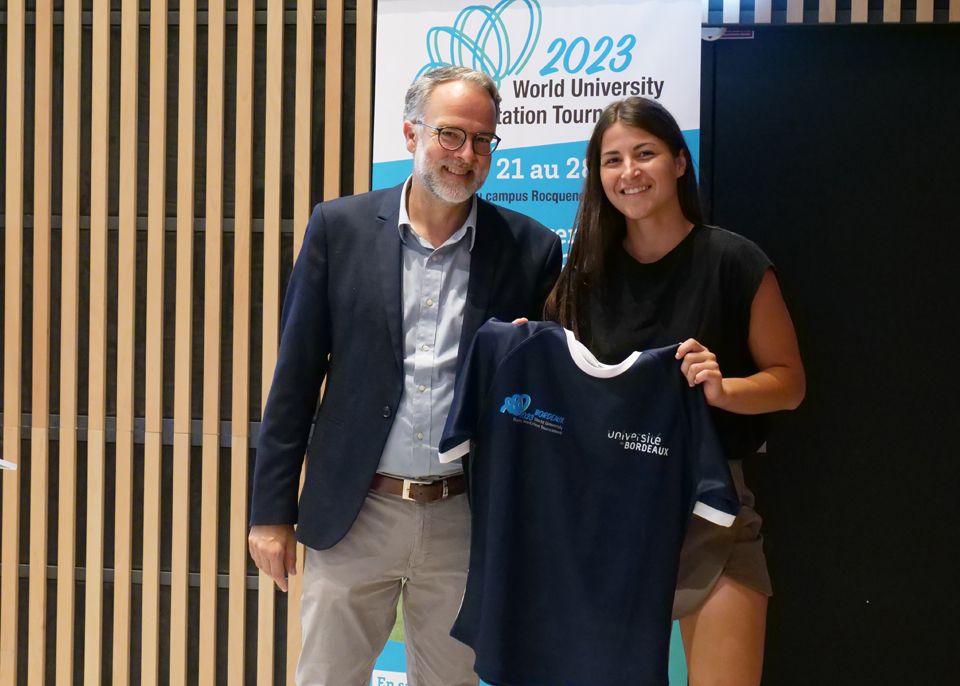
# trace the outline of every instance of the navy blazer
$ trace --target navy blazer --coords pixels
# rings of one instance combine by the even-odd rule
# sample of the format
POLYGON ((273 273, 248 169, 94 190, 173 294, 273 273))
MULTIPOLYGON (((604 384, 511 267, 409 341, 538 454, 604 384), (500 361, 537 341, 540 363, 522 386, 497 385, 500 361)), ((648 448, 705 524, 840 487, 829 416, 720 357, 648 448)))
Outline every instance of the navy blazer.
MULTIPOLYGON (((259 434, 251 503, 251 525, 297 523, 297 539, 315 549, 330 548, 346 534, 359 512, 376 471, 403 391, 401 281, 401 244, 398 227, 402 185, 393 188, 321 203, 314 208, 285 296, 278 359, 259 434), (298 507, 297 490, 304 454, 308 460, 305 481, 298 507), (319 408, 317 402, 323 380, 327 385, 319 408)), ((557 278, 562 261, 558 236, 530 218, 478 199, 477 222, 459 350, 458 369, 477 329, 491 316, 508 321, 518 317, 540 318, 545 298, 557 278)))

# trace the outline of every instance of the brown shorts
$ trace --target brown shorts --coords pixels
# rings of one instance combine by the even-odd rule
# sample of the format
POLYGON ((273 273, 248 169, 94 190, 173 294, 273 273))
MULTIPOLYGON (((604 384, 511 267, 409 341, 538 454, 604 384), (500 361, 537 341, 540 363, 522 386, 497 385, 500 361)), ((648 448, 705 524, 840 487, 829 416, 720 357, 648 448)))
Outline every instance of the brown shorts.
POLYGON ((762 546, 761 518, 753 508, 755 498, 744 482, 741 460, 729 461, 730 472, 741 502, 741 509, 733 525, 727 529, 696 516, 691 516, 681 553, 677 584, 673 608, 673 618, 678 618, 689 615, 700 608, 721 576, 726 576, 741 584, 768 596, 772 595, 772 587, 762 546))

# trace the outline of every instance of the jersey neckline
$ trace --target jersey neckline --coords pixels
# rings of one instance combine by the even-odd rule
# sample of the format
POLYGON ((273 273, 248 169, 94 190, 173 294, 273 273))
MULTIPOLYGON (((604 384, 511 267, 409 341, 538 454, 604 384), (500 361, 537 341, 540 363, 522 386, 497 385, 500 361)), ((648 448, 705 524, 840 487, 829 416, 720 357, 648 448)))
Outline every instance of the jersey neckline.
POLYGON ((612 378, 621 374, 630 369, 642 353, 638 351, 634 351, 621 362, 613 364, 606 364, 601 362, 591 353, 589 349, 577 340, 572 331, 563 328, 571 359, 579 369, 590 376, 598 378, 612 378))

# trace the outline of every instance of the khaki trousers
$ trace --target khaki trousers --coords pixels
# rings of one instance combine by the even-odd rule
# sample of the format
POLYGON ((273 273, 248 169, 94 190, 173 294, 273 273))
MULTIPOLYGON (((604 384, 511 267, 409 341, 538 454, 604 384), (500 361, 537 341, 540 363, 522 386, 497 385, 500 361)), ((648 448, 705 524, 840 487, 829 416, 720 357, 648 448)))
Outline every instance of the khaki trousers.
POLYGON ((462 602, 469 556, 470 517, 465 494, 425 505, 371 491, 350 531, 334 547, 322 551, 306 548, 301 616, 303 638, 296 679, 298 686, 368 686, 374 663, 383 648, 395 622, 398 599, 402 593, 406 640, 408 686, 476 686, 479 678, 473 673, 474 651, 448 635, 462 602))

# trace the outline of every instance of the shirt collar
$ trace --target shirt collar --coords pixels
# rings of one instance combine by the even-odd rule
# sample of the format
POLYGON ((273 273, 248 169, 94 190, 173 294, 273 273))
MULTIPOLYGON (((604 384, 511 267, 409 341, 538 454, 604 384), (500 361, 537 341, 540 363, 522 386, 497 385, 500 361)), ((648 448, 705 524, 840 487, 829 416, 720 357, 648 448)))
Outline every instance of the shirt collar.
MULTIPOLYGON (((469 241, 468 250, 472 251, 475 240, 477 212, 478 203, 476 193, 471 197, 471 208, 464 223, 451 237, 444 245, 455 243, 467 236, 469 241)), ((407 208, 408 191, 412 182, 412 174, 405 182, 401 194, 401 201, 399 210, 398 229, 401 240, 405 242, 409 233, 415 233, 411 224, 407 208)))

